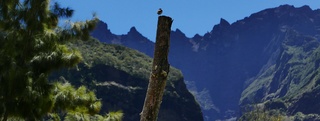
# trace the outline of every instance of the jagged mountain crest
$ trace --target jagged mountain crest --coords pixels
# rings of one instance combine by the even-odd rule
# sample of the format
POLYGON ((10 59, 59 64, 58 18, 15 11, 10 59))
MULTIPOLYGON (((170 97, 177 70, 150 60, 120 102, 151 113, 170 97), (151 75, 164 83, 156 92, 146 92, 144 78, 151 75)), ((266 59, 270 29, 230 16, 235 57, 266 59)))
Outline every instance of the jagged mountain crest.
POLYGON ((108 25, 104 22, 102 21, 98 21, 98 22, 95 29, 91 32, 91 36, 92 36, 99 39, 100 41, 109 43, 113 40, 117 38, 116 35, 113 34, 108 27, 108 25))
POLYGON ((113 34, 108 28, 107 24, 101 21, 99 21, 97 25, 97 27, 93 32, 92 30, 91 36, 101 41, 102 42, 112 44, 118 44, 126 46, 140 51, 150 56, 151 58, 153 55, 154 43, 145 37, 134 27, 130 28, 130 29, 127 34, 119 35, 113 34))
MULTIPOLYGON (((197 34, 191 38, 186 37, 184 33, 178 29, 171 32, 171 47, 169 55, 169 60, 170 64, 182 70, 186 80, 195 82, 197 88, 201 90, 206 88, 212 98, 211 100, 218 109, 214 110, 203 110, 205 115, 211 118, 207 120, 226 119, 239 115, 239 102, 242 91, 255 81, 259 75, 268 71, 277 62, 277 58, 282 55, 282 49, 283 43, 286 39, 288 31, 293 31, 302 35, 311 36, 316 39, 320 39, 320 10, 312 10, 309 6, 296 7, 289 5, 282 5, 275 8, 266 9, 256 13, 230 24, 227 20, 221 18, 219 24, 215 25, 211 31, 202 36, 197 34)), ((122 42, 121 44, 138 50, 152 57, 153 47, 153 42, 149 41, 143 44, 139 43, 142 39, 133 39, 132 43, 124 42, 124 39, 118 39, 122 42)), ((275 85, 274 90, 279 89, 275 85)))

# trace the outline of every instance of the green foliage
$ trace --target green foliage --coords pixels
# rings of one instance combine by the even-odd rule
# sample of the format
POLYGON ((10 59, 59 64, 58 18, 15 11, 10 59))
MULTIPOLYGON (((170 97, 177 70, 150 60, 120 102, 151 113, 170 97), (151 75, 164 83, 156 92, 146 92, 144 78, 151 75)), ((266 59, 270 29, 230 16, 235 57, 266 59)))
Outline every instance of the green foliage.
POLYGON ((68 49, 64 44, 70 40, 79 39, 85 39, 89 38, 89 31, 92 30, 97 20, 95 19, 85 22, 70 23, 66 24, 65 28, 61 28, 57 27, 59 18, 67 18, 72 16, 73 11, 68 8, 61 8, 57 2, 52 7, 50 0, 2 0, 0 4, 0 88, 0 114, 2 120, 6 120, 11 117, 20 117, 27 120, 38 120, 46 114, 54 109, 54 94, 51 93, 55 86, 47 82, 48 75, 54 70, 66 67, 72 67, 81 61, 82 58, 77 50, 68 49))
POLYGON ((264 103, 264 108, 268 112, 258 113, 262 111, 258 111, 254 110, 244 114, 254 118, 261 116, 268 116, 270 111, 276 110, 281 112, 285 112, 292 120, 300 121, 305 120, 320 120, 319 115, 316 114, 319 112, 319 106, 312 103, 316 103, 315 100, 318 100, 319 84, 320 75, 319 71, 320 53, 320 45, 319 41, 315 38, 309 36, 305 36, 298 33, 294 31, 290 31, 286 33, 285 39, 282 44, 281 50, 279 52, 276 62, 269 66, 263 73, 259 74, 247 88, 243 91, 240 103, 244 105, 257 102, 264 103))
MULTIPOLYGON (((113 112, 107 113, 109 114, 101 115, 97 114, 100 110, 102 105, 100 100, 96 98, 94 92, 87 90, 86 87, 82 86, 77 89, 76 89, 71 85, 68 82, 64 83, 56 82, 54 85, 53 96, 52 100, 54 103, 54 110, 46 115, 45 120, 50 121, 58 121, 62 120, 69 121, 88 121, 92 120, 97 121, 121 121, 123 117, 123 115, 122 111, 113 112)), ((9 117, 8 120, 13 121, 24 121, 24 119, 19 117, 9 117)))
POLYGON ((105 64, 116 68, 124 71, 130 74, 137 76, 141 78, 149 78, 147 77, 150 72, 149 67, 151 66, 151 62, 152 60, 145 55, 136 51, 136 50, 129 49, 123 46, 117 45, 110 45, 102 44, 96 40, 91 39, 93 40, 89 41, 77 41, 72 44, 68 45, 75 48, 78 48, 81 52, 84 59, 84 62, 89 68, 95 65, 101 64, 105 64))
MULTIPOLYGON (((111 110, 121 110, 125 113, 124 120, 139 120, 140 116, 135 114, 140 113, 141 109, 140 103, 142 103, 145 97, 145 92, 150 74, 152 59, 146 55, 132 49, 122 46, 102 43, 94 39, 86 41, 76 41, 67 44, 71 48, 77 49, 81 52, 83 59, 82 63, 71 69, 65 69, 52 74, 50 78, 55 79, 62 77, 68 80, 73 85, 86 85, 88 88, 97 92, 97 96, 102 99, 103 104, 102 111, 111 110), (131 61, 125 61, 125 59, 129 60, 131 61)), ((191 117, 195 115, 198 119, 202 115, 198 106, 194 100, 194 97, 189 93, 184 84, 181 72, 171 67, 163 102, 164 107, 162 112, 169 112, 170 115, 175 117, 176 119, 183 120, 187 117, 191 117), (183 110, 190 110, 188 109, 195 110, 181 113, 175 113, 183 110), (172 102, 175 103, 176 108, 172 108, 172 102)), ((166 114, 162 117, 168 117, 166 114)))
POLYGON ((48 120, 56 121, 60 121, 62 119, 66 121, 87 121, 91 120, 100 121, 114 121, 108 117, 113 116, 113 119, 117 121, 121 121, 123 115, 121 111, 117 112, 110 112, 110 113, 103 116, 98 114, 100 111, 102 104, 100 99, 98 99, 93 91, 89 91, 85 86, 80 86, 80 87, 76 89, 69 83, 68 82, 64 83, 57 82, 54 84, 53 97, 54 106, 52 112, 48 114, 47 119, 48 120))
POLYGON ((309 36, 305 36, 293 31, 287 33, 284 42, 283 40, 282 46, 277 58, 276 62, 271 65, 254 78, 253 78, 252 82, 243 92, 239 103, 246 104, 257 102, 263 102, 267 100, 265 99, 279 98, 285 102, 290 102, 290 100, 298 100, 304 94, 311 91, 315 91, 317 84, 317 82, 320 78, 319 72, 320 48, 319 43, 317 39, 309 36))
MULTIPOLYGON (((124 71, 133 76, 148 80, 149 79, 152 62, 152 59, 148 56, 136 50, 130 49, 126 47, 119 45, 113 45, 100 43, 97 39, 91 39, 87 41, 78 41, 70 43, 68 44, 72 48, 76 48, 81 51, 84 60, 83 60, 85 64, 88 68, 92 67, 96 65, 103 64, 113 67, 120 70, 124 71)), ((182 74, 179 70, 174 68, 170 68, 170 71, 168 80, 169 80, 168 84, 171 84, 170 80, 171 81, 178 80, 182 78, 182 74)))
POLYGON ((239 121, 282 121, 284 120, 283 116, 282 116, 278 114, 273 114, 268 111, 261 111, 255 110, 257 111, 252 111, 247 113, 240 118, 239 121))
POLYGON ((82 86, 77 89, 76 89, 69 83, 65 83, 63 84, 59 83, 55 83, 55 88, 53 92, 55 104, 54 105, 55 110, 63 109, 68 112, 74 112, 72 111, 79 113, 95 114, 99 112, 102 104, 101 103, 96 97, 96 96, 93 91, 88 91, 85 86, 82 86))
POLYGON ((98 114, 94 115, 84 114, 85 113, 74 112, 68 113, 64 120, 67 121, 122 121, 123 113, 120 111, 116 111, 118 112, 109 112, 111 113, 104 115, 106 116, 96 115, 98 114))
POLYGON ((220 111, 214 104, 210 95, 209 89, 208 91, 205 87, 203 90, 199 91, 198 90, 196 86, 194 81, 186 81, 185 79, 186 86, 187 84, 188 89, 190 92, 196 99, 200 106, 201 106, 202 110, 210 110, 212 109, 218 112, 220 111))
POLYGON ((293 116, 294 120, 295 121, 319 121, 320 119, 320 115, 318 114, 308 114, 306 115, 300 112, 298 112, 293 116))
POLYGON ((123 116, 123 115, 122 111, 118 111, 116 112, 110 112, 110 113, 106 115, 106 119, 109 121, 121 121, 121 119, 123 116))
POLYGON ((240 117, 239 121, 282 121, 286 118, 284 114, 279 110, 266 110, 262 107, 257 105, 253 105, 255 106, 249 108, 251 109, 247 111, 240 117))

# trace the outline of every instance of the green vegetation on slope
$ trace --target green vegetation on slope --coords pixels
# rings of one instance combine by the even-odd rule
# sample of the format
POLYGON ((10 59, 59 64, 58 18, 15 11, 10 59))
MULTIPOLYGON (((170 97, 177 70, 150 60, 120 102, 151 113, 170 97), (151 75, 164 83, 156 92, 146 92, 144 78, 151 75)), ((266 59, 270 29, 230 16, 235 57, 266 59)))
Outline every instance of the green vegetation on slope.
MULTIPOLYGON (((152 60, 150 57, 136 50, 130 49, 126 47, 119 45, 102 44, 98 40, 92 39, 91 40, 85 41, 79 41, 71 43, 68 45, 72 48, 78 49, 81 53, 83 58, 83 62, 87 68, 90 68, 96 65, 102 64, 107 65, 126 72, 131 75, 142 79, 148 80, 149 78, 151 68, 152 60)), ((169 82, 172 81, 178 80, 182 78, 182 72, 177 69, 171 67, 170 69, 169 78, 168 77, 169 82)))
MULTIPOLYGON (((78 41, 67 44, 70 48, 77 49, 82 53, 83 61, 82 63, 78 64, 76 68, 68 69, 54 73, 51 77, 51 79, 55 79, 60 78, 68 80, 72 84, 78 86, 85 85, 90 89, 96 91, 97 97, 101 99, 103 105, 101 110, 106 112, 113 111, 122 110, 124 114, 124 120, 139 120, 140 118, 139 113, 141 112, 148 84, 150 74, 152 59, 148 56, 132 49, 118 45, 113 45, 101 43, 98 40, 92 39, 87 41, 78 41)), ((187 89, 183 79, 182 73, 178 70, 171 67, 159 115, 159 121, 174 120, 174 119, 183 121, 196 120, 202 120, 202 114, 199 106, 192 95, 187 89)))
POLYGON ((291 116, 295 115, 299 112, 302 114, 318 114, 320 113, 318 109, 319 107, 314 101, 319 99, 319 91, 320 70, 319 66, 320 58, 320 48, 318 40, 312 37, 302 35, 294 31, 288 31, 285 39, 282 45, 279 56, 275 63, 268 68, 264 73, 258 75, 256 79, 243 91, 242 96, 240 102, 243 107, 247 107, 251 104, 264 103, 264 110, 277 110, 281 109, 281 111, 291 116), (313 94, 312 98, 309 94, 313 94))

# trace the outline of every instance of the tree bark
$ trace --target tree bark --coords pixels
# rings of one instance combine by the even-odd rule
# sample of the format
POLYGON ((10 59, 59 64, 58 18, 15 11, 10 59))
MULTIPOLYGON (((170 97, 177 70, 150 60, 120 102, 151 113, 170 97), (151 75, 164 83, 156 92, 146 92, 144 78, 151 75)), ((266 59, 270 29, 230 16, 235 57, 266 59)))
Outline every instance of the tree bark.
POLYGON ((140 115, 141 115, 140 121, 156 121, 158 116, 158 114, 162 100, 163 95, 166 84, 167 78, 169 72, 170 66, 168 62, 168 58, 170 38, 171 26, 173 21, 170 17, 164 16, 159 16, 158 20, 157 31, 155 47, 153 63, 146 96, 144 104, 143 109, 140 115))

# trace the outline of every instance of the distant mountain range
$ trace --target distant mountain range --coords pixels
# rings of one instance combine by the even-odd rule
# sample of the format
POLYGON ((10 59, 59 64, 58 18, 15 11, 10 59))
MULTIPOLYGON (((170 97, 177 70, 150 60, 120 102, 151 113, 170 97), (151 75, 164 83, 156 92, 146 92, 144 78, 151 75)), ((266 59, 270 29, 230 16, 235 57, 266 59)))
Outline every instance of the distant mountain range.
MULTIPOLYGON (((222 18, 219 24, 215 25, 211 31, 201 36, 197 34, 191 38, 186 37, 184 33, 178 29, 171 32, 171 44, 169 58, 171 65, 181 70, 185 78, 185 82, 189 84, 189 88, 196 96, 201 106, 206 120, 230 119, 234 119, 249 111, 244 108, 258 104, 269 110, 281 110, 287 117, 316 120, 320 111, 319 94, 320 74, 319 70, 320 56, 319 40, 320 36, 320 10, 313 10, 307 6, 303 6, 298 8, 288 5, 283 5, 278 7, 263 10, 235 22, 231 24, 222 18)), ((140 51, 152 57, 153 55, 154 43, 141 35, 133 26, 127 34, 121 35, 116 35, 110 32, 106 23, 100 21, 96 29, 92 32, 92 36, 98 39, 102 42, 123 45, 140 51)))

